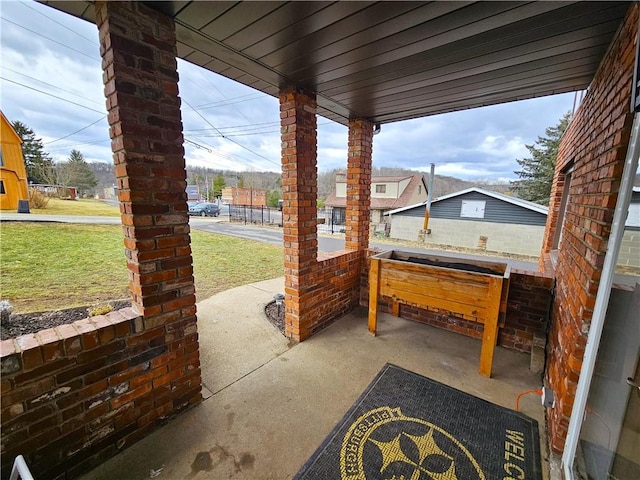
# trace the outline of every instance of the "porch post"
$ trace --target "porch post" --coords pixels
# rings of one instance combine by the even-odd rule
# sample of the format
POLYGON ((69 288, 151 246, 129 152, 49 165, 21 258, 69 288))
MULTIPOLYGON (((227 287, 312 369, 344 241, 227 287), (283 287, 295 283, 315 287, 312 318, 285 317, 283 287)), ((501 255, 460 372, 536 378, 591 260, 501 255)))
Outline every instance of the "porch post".
POLYGON ((373 123, 364 119, 354 119, 349 121, 347 172, 346 219, 345 248, 349 250, 367 250, 369 239, 370 211, 371 184, 373 123))
POLYGON ((282 155, 283 240, 284 244, 285 288, 285 326, 287 336, 300 342, 311 335, 309 308, 311 304, 308 300, 315 285, 315 274, 318 248, 317 235, 317 159, 316 100, 314 94, 299 91, 291 86, 280 90, 280 104, 282 155))
POLYGON ((154 381, 150 393, 154 416, 165 416, 201 400, 201 388, 196 321, 195 293, 186 198, 186 178, 176 56, 176 34, 173 20, 147 7, 141 2, 119 2, 97 1, 95 7, 100 39, 100 47, 111 140, 124 234, 124 241, 133 307, 143 318, 143 327, 151 339, 147 345, 139 345, 149 357, 151 367, 160 365, 167 371, 162 383, 154 381))

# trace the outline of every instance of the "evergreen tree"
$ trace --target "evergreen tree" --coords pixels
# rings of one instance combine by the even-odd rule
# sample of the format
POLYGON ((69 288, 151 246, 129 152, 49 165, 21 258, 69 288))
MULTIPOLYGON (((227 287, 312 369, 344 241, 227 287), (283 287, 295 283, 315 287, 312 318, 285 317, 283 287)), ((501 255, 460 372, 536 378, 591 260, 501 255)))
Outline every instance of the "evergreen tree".
POLYGON ((213 185, 213 194, 214 198, 217 198, 222 196, 222 190, 226 187, 226 183, 223 174, 219 174, 215 177, 213 185))
POLYGON ((265 192, 266 198, 266 203, 268 207, 278 207, 279 201, 281 197, 281 194, 279 190, 268 190, 265 192))
POLYGON ((570 112, 567 112, 555 127, 548 127, 545 131, 546 137, 539 137, 534 145, 525 145, 532 157, 516 160, 523 169, 515 172, 521 180, 512 181, 511 185, 520 198, 544 205, 549 205, 551 188, 560 141, 570 121, 570 112))
POLYGON ((62 176, 65 178, 65 186, 76 187, 80 196, 93 189, 98 183, 95 174, 86 161, 82 153, 76 150, 72 150, 68 161, 61 166, 64 173, 62 176))
POLYGON ((33 130, 23 123, 19 121, 13 121, 12 126, 22 141, 22 148, 28 180, 31 183, 49 183, 50 172, 54 169, 53 162, 48 153, 44 151, 43 143, 41 139, 37 138, 33 130))

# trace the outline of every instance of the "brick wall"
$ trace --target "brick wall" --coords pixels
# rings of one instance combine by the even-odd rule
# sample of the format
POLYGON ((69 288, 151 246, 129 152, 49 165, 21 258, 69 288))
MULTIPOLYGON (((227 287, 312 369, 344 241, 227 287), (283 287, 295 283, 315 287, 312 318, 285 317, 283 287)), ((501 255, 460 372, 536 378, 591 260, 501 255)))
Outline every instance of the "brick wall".
POLYGON ((361 253, 356 251, 342 251, 329 254, 321 254, 318 259, 316 270, 314 274, 316 285, 315 290, 311 291, 306 301, 314 309, 313 320, 308 323, 310 334, 315 333, 344 315, 357 306, 357 302, 360 286, 360 265, 361 253))
POLYGON ((357 306, 360 287, 361 266, 368 243, 368 211, 370 192, 372 124, 365 120, 350 120, 347 171, 347 187, 350 193, 350 199, 347 206, 347 223, 345 241, 346 250, 318 257, 317 240, 317 157, 316 104, 315 95, 292 88, 283 88, 280 93, 280 107, 282 150, 283 235, 285 271, 285 327, 287 335, 297 341, 302 341, 357 306))
POLYGON ((142 437, 180 411, 190 405, 193 399, 192 390, 200 386, 198 348, 195 331, 177 342, 168 342, 175 334, 165 327, 146 328, 142 317, 130 308, 115 312, 0 342, 2 382, 1 404, 2 438, 1 446, 2 478, 7 478, 15 455, 23 454, 35 478, 74 478, 95 467, 142 437))
POLYGON ((505 324, 499 331, 498 344, 510 348, 527 352, 531 351, 534 333, 540 334, 544 337, 546 333, 552 301, 554 285, 553 277, 537 272, 514 269, 511 273, 505 324))
MULTIPOLYGON (((544 336, 547 328, 553 293, 554 281, 552 277, 543 273, 515 269, 511 271, 506 317, 503 327, 499 329, 498 340, 497 344, 507 348, 530 353, 535 333, 544 336)), ((471 320, 462 318, 451 312, 418 308, 414 306, 401 304, 399 309, 400 317, 469 336, 475 338, 482 339, 483 326, 471 320)), ((368 275, 369 262, 367 260, 362 271, 362 288, 360 294, 360 305, 367 308, 369 304, 368 275)), ((387 297, 382 297, 379 302, 379 310, 391 314, 391 299, 387 297)), ((379 251, 369 250, 367 259, 379 251)))
POLYGON ((547 411, 550 443, 553 451, 562 452, 576 391, 577 384, 609 236, 629 139, 632 119, 629 109, 635 52, 634 42, 638 18, 638 4, 632 4, 621 28, 614 38, 581 106, 567 130, 560 145, 543 248, 543 254, 554 248, 557 229, 562 228, 562 238, 558 247, 558 260, 555 269, 556 293, 549 336, 546 384, 555 391, 556 405, 547 411), (570 194, 563 225, 558 224, 564 186, 568 181, 570 194), (573 172, 568 177, 567 168, 573 164, 573 172))
POLYGON ((266 194, 265 190, 249 188, 230 187, 223 190, 223 197, 225 192, 230 192, 229 202, 233 205, 260 206, 266 206, 266 194))

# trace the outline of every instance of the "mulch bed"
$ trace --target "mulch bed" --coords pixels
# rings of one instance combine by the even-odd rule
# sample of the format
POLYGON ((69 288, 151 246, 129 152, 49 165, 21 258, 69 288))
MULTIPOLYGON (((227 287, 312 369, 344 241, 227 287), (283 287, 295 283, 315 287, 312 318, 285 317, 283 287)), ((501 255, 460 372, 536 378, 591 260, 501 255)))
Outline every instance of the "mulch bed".
POLYGON ((284 313, 284 305, 278 307, 274 299, 266 305, 264 309, 266 315, 268 320, 285 336, 284 313))
MULTIPOLYGON (((86 306, 81 307, 52 311, 16 314, 12 313, 6 321, 3 319, 0 325, 0 340, 3 340, 37 332, 46 329, 69 323, 89 317, 88 311, 92 308, 86 306)), ((131 306, 131 302, 127 300, 104 302, 110 304, 113 310, 117 310, 131 306)))
MULTIPOLYGON (((46 329, 69 323, 89 317, 88 310, 92 307, 80 307, 53 311, 11 314, 8 320, 3 320, 0 325, 0 340, 3 340, 37 332, 46 329)), ((278 307, 275 301, 271 301, 265 306, 264 311, 267 319, 285 336, 284 315, 284 306, 278 307)), ((114 301, 106 303, 110 303, 114 311, 131 306, 131 301, 114 301)))

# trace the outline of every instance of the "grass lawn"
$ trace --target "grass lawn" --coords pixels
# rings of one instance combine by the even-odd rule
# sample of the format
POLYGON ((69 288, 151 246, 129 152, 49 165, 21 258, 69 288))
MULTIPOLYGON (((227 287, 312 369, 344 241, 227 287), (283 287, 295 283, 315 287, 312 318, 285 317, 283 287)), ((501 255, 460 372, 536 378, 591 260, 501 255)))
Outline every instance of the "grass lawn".
MULTIPOLYGON (((121 225, 44 224, 16 222, 3 222, 0 227, 0 263, 2 267, 0 274, 0 299, 10 300, 16 313, 54 310, 94 304, 110 300, 128 298, 128 273, 125 260, 121 225)), ((202 300, 218 292, 248 283, 278 277, 284 274, 282 247, 226 236, 192 230, 191 234, 197 299, 202 300)))
POLYGON ((31 212, 38 214, 61 215, 74 215, 97 216, 120 216, 120 212, 118 208, 109 205, 102 201, 95 199, 64 200, 56 198, 50 198, 46 207, 42 209, 30 208, 31 212))

